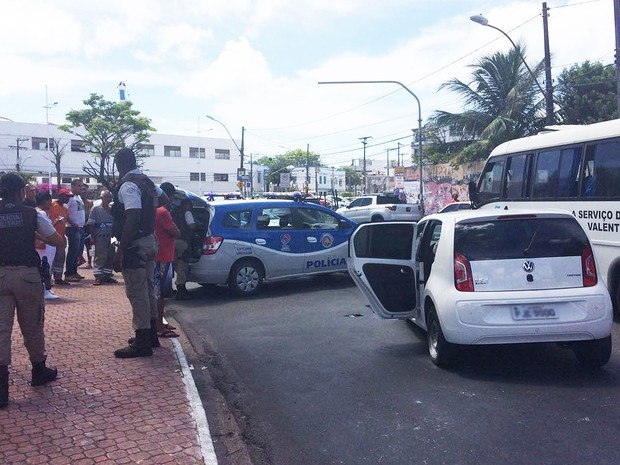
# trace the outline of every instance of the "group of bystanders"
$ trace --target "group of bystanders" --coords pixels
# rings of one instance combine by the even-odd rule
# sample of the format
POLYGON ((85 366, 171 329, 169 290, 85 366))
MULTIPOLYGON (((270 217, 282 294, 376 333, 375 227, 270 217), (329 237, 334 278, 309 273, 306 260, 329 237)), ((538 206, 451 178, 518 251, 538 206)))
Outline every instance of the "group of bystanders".
POLYGON ((116 358, 151 357, 153 347, 160 347, 159 337, 179 337, 173 327, 164 323, 165 298, 172 297, 173 263, 177 263, 177 299, 189 298, 185 284, 187 269, 183 257, 189 232, 195 227, 190 207, 183 206, 174 218, 165 206, 175 195, 175 186, 165 182, 159 188, 137 168, 135 153, 126 147, 115 155, 115 164, 120 177, 115 193, 105 190, 100 195, 101 203, 94 206, 83 198, 84 184, 78 178, 71 183, 71 190, 61 188, 55 201, 48 192, 36 193, 34 186, 26 186, 20 174, 9 173, 0 176, 0 409, 8 404, 9 381, 8 370, 11 359, 11 337, 15 312, 32 364, 32 387, 57 379, 57 370, 46 366, 44 327, 45 299, 59 299, 52 289, 52 278, 55 285, 65 286, 80 282, 85 278, 78 273, 79 264, 87 262, 83 259, 85 238, 89 235, 94 250, 93 265, 94 285, 116 283, 112 272, 122 272, 126 295, 131 306, 134 337, 130 338, 126 347, 113 351, 116 358))

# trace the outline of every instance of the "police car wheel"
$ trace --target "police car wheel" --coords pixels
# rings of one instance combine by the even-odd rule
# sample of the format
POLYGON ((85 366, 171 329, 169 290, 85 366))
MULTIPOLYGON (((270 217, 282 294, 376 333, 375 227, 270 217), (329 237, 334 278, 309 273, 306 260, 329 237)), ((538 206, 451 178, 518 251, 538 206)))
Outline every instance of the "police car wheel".
POLYGON ((255 262, 249 261, 240 261, 232 268, 228 284, 230 289, 240 296, 247 296, 257 293, 261 287, 264 278, 262 270, 255 262))

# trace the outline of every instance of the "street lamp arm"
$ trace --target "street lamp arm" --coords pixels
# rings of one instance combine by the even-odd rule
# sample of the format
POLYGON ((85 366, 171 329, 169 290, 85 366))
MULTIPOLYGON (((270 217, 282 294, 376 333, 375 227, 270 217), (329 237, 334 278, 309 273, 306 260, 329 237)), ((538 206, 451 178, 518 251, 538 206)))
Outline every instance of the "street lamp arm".
POLYGON ((272 172, 268 172, 269 176, 270 176, 286 169, 290 171, 291 170, 295 168, 295 166, 293 165, 288 165, 272 172))
POLYGON ((395 84, 400 86, 416 99, 418 107, 418 136, 419 158, 420 191, 420 204, 423 214, 424 212, 424 199, 423 176, 423 156, 422 133, 422 114, 420 101, 416 94, 412 92, 409 88, 399 81, 391 80, 370 80, 368 81, 326 81, 318 82, 318 84, 395 84))
POLYGON ((224 123, 208 115, 204 115, 208 118, 218 123, 225 129, 231 140, 232 141, 239 152, 242 153, 241 149, 240 148, 224 123))
POLYGON ((534 73, 527 63, 519 48, 508 34, 501 29, 488 23, 488 20, 484 16, 480 15, 475 15, 470 17, 469 19, 478 24, 497 30, 509 40, 515 50, 520 56, 521 60, 533 79, 541 93, 546 97, 546 93, 539 82, 534 73))

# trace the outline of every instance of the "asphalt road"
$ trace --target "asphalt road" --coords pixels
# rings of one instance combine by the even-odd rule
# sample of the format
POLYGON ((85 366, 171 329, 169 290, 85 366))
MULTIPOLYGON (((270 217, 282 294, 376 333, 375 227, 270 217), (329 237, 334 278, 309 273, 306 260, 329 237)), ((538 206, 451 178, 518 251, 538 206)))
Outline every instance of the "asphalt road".
POLYGON ((571 350, 552 345, 484 347, 465 350, 460 365, 450 370, 436 368, 429 359, 423 334, 406 322, 377 320, 348 276, 340 275, 326 279, 307 279, 269 284, 261 295, 250 299, 237 299, 225 288, 193 289, 194 301, 170 303, 170 316, 181 325, 195 352, 188 354, 211 423, 221 464, 252 463, 256 465, 409 464, 515 464, 620 464, 620 329, 614 324, 614 351, 611 362, 600 371, 581 371, 571 350), (241 441, 247 446, 247 455, 243 454, 241 441))

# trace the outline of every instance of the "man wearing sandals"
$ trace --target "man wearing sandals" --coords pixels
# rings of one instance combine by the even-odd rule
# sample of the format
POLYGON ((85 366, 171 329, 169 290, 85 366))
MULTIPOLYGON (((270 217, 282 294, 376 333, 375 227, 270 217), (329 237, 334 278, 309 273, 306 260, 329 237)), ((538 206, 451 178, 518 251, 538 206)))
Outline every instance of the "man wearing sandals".
POLYGON ((113 218, 110 205, 113 199, 112 193, 104 189, 100 194, 101 204, 93 207, 90 211, 86 227, 91 236, 92 242, 95 248, 94 267, 93 271, 95 279, 94 285, 100 285, 106 283, 114 283, 118 282, 112 276, 115 255, 114 248, 111 242, 113 225, 113 218))
MULTIPOLYGON (((175 239, 181 238, 181 232, 174 222, 171 214, 165 206, 160 206, 156 211, 155 234, 159 243, 159 247, 153 279, 153 285, 157 302, 157 307, 158 313, 157 324, 158 336, 166 338, 178 337, 178 334, 166 327, 163 322, 163 317, 165 309, 165 298, 172 297, 172 270, 175 254, 175 239)), ((176 191, 175 186, 168 182, 160 184, 160 187, 169 199, 173 199, 176 191)))

